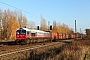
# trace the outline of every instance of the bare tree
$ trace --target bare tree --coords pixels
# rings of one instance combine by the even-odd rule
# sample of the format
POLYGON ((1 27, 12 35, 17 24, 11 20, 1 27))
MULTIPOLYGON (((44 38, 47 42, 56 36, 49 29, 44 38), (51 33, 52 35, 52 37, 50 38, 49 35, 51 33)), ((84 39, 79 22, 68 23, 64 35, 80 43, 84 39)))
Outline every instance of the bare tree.
POLYGON ((8 28, 7 37, 9 39, 15 39, 16 34, 16 30, 20 27, 16 19, 17 18, 13 16, 12 15, 8 24, 8 28))
POLYGON ((70 34, 73 34, 74 33, 74 29, 72 28, 70 28, 69 31, 70 34))
POLYGON ((28 24, 28 28, 33 29, 36 27, 35 22, 31 21, 29 21, 28 24))
MULTIPOLYGON (((0 28, 2 27, 3 28, 2 31, 2 38, 0 39, 6 39, 4 38, 11 39, 15 39, 16 34, 16 30, 20 27, 26 27, 27 25, 27 18, 24 16, 23 16, 21 12, 14 11, 8 10, 10 9, 2 11, 0 8, 0 28)), ((0 30, 0 37, 1 35, 1 29, 0 30)))
POLYGON ((2 40, 2 27, 3 29, 2 24, 2 13, 3 13, 1 9, 0 10, 0 40, 2 40))
POLYGON ((18 21, 21 28, 24 27, 28 26, 27 25, 27 18, 24 16, 23 16, 22 12, 19 12, 18 17, 18 21))
POLYGON ((54 19, 53 24, 53 30, 54 32, 58 32, 66 34, 68 34, 74 31, 70 29, 67 24, 61 23, 63 24, 57 23, 54 19))
POLYGON ((57 32, 57 24, 55 20, 53 22, 53 31, 56 32, 57 32))
POLYGON ((22 27, 22 23, 23 21, 22 16, 23 18, 21 11, 18 15, 18 20, 20 27, 22 27))
POLYGON ((9 19, 10 15, 9 12, 11 10, 6 11, 8 10, 4 10, 3 15, 2 26, 3 26, 3 30, 2 34, 3 32, 2 36, 3 34, 3 39, 7 38, 7 30, 9 19))
POLYGON ((2 27, 2 13, 3 13, 1 9, 0 10, 0 31, 2 27))
POLYGON ((16 33, 15 35, 15 33, 17 28, 19 28, 19 25, 16 18, 17 18, 14 12, 9 10, 5 10, 3 16, 3 39, 8 38, 6 39, 11 39, 15 38, 16 33))
POLYGON ((48 30, 48 25, 47 27, 46 20, 44 19, 41 20, 41 25, 40 29, 46 31, 44 30, 48 30))
POLYGON ((26 27, 27 25, 27 19, 24 15, 22 18, 22 27, 26 27))

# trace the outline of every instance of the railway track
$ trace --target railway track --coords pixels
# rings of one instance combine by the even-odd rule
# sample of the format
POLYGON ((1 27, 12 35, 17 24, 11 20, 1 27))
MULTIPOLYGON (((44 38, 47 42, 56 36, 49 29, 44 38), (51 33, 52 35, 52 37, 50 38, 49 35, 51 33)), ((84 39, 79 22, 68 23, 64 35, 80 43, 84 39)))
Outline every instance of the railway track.
MULTIPOLYGON (((59 41, 59 42, 49 42, 47 43, 46 41, 45 43, 35 43, 35 44, 28 44, 28 45, 3 45, 2 47, 0 47, 0 58, 2 60, 3 57, 3 59, 6 58, 6 60, 12 57, 12 56, 15 56, 15 55, 17 56, 20 55, 18 58, 20 58, 20 57, 22 54, 26 54, 27 57, 28 51, 30 55, 30 52, 34 51, 34 50, 37 51, 38 50, 38 51, 41 52, 39 51, 40 49, 42 50, 45 49, 46 50, 47 48, 51 46, 52 47, 56 48, 58 44, 58 46, 66 45, 67 44, 66 41, 68 42, 71 42, 75 40, 70 40, 70 41, 69 40, 59 41), (11 57, 10 57, 11 56, 11 57)), ((16 60, 21 60, 21 59, 16 59, 16 60)), ((15 59, 15 58, 14 58, 15 59)), ((13 60, 13 59, 12 60, 13 60)))
POLYGON ((74 39, 69 39, 71 40, 59 40, 59 42, 68 43, 72 43, 70 42, 74 41, 74 39))
POLYGON ((29 50, 31 50, 39 48, 45 47, 53 45, 60 43, 61 42, 52 42, 50 45, 49 43, 47 44, 37 45, 28 47, 20 48, 21 49, 16 49, 8 51, 1 51, 0 53, 0 57, 3 56, 4 56, 16 53, 23 52, 29 50))
MULTIPOLYGON (((15 49, 24 48, 28 46, 32 47, 30 46, 34 46, 38 45, 36 46, 41 45, 45 45, 46 47, 46 44, 51 44, 51 42, 44 42, 42 43, 38 43, 25 45, 11 45, 13 44, 9 45, 0 45, 0 51, 6 51, 10 50, 8 51, 15 49)), ((57 42, 69 43, 75 40, 72 40, 74 39, 70 40, 60 40, 57 42)), ((52 43, 54 43, 53 41, 52 43)))

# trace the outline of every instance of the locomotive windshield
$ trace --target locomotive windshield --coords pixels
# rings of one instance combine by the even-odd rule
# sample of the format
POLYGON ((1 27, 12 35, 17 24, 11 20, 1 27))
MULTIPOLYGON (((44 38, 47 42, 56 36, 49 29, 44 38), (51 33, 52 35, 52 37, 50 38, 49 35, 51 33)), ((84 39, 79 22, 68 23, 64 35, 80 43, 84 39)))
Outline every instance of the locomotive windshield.
POLYGON ((26 34, 26 30, 17 30, 17 34, 26 34))

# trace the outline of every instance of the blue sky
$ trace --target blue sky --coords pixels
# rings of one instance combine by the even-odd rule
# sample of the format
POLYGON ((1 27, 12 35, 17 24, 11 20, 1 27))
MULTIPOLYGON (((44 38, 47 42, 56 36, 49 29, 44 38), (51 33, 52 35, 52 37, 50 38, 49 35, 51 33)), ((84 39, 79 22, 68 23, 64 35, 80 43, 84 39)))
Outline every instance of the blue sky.
POLYGON ((49 20, 51 25, 53 21, 56 20, 58 22, 67 24, 69 27, 74 29, 74 22, 76 19, 77 23, 77 31, 80 32, 80 27, 83 33, 85 33, 85 31, 83 31, 87 28, 90 28, 90 0, 0 0, 0 5, 0 9, 5 10, 9 9, 13 11, 16 10, 18 10, 7 5, 1 3, 2 2, 3 2, 10 5, 22 10, 24 10, 22 11, 23 14, 24 15, 27 17, 28 21, 33 21, 37 24, 35 25, 40 25, 41 17, 40 15, 42 14, 43 18, 45 18, 48 22, 49 20), (27 11, 25 12, 23 12, 23 11, 27 11), (26 12, 28 12, 27 14, 26 12))

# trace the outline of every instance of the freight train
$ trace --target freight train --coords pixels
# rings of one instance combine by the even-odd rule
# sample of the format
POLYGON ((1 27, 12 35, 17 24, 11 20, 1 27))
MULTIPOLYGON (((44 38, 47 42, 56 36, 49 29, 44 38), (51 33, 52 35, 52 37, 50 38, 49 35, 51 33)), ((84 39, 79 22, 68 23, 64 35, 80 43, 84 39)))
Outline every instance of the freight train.
POLYGON ((16 30, 16 43, 25 43, 25 44, 29 43, 42 42, 55 41, 61 40, 64 39, 74 39, 75 38, 75 34, 64 34, 56 32, 48 31, 34 30, 33 30, 26 28, 20 28, 16 30))

